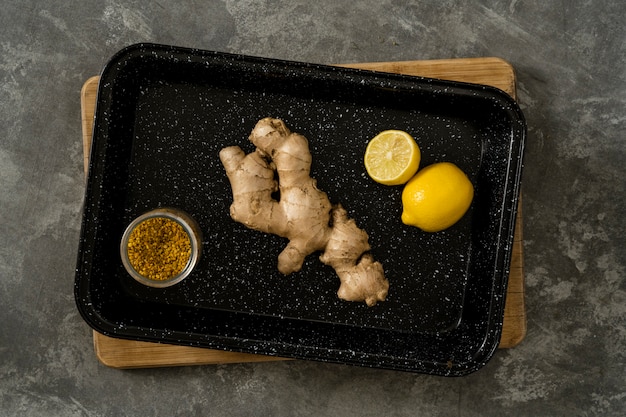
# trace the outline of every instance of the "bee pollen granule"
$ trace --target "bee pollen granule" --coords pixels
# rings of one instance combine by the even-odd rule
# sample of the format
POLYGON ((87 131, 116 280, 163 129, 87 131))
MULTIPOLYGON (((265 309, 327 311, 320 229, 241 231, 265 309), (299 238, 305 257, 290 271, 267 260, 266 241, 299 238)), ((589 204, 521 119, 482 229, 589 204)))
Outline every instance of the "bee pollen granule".
POLYGON ((128 259, 131 265, 140 275, 152 280, 161 281, 170 279, 180 274, 186 268, 191 256, 191 238, 180 223, 165 217, 153 217, 143 221, 134 228, 129 236, 127 249, 128 259))

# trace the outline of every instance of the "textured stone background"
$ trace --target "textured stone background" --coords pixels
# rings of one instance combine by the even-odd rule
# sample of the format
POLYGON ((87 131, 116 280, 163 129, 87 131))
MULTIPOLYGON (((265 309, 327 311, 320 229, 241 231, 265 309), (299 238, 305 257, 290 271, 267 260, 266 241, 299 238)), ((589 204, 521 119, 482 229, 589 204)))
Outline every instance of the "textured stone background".
POLYGON ((293 0, 155 1, 61 1, 7 0, 0 11, 0 416, 268 415, 407 416, 620 416, 626 414, 625 180, 626 176, 626 9, 622 1, 449 1, 363 0, 354 2, 293 0), (123 371, 100 366, 93 353, 90 330, 80 317, 73 301, 73 280, 84 184, 82 162, 79 93, 83 81, 100 71, 110 56, 125 45, 145 41, 321 63, 498 56, 510 61, 517 69, 519 100, 528 120, 529 134, 523 181, 528 322, 528 336, 516 349, 500 350, 486 367, 467 377, 453 379, 298 361, 291 362, 123 371))

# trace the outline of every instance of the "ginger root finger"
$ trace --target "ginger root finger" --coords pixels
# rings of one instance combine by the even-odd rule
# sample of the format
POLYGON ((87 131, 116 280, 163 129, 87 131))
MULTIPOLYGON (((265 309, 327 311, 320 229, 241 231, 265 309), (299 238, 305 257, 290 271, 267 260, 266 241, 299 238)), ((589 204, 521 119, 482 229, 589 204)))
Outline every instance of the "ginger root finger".
POLYGON ((341 282, 337 297, 349 301, 365 301, 369 306, 373 306, 379 301, 385 301, 389 287, 389 282, 385 278, 382 264, 373 260, 372 254, 367 253, 370 249, 367 233, 358 227, 353 219, 348 219, 346 210, 339 204, 333 210, 333 223, 332 231, 324 251, 320 257, 321 262, 334 268, 341 282))
POLYGON ((228 147, 220 150, 220 157, 231 185, 233 200, 230 209, 231 218, 249 228, 277 235, 289 239, 289 243, 278 257, 278 270, 285 275, 300 270, 306 257, 315 252, 322 251, 321 260, 334 268, 341 282, 338 297, 350 301, 365 301, 369 307, 386 298, 389 284, 385 277, 382 265, 366 253, 370 250, 367 233, 357 227, 354 220, 348 219, 346 211, 340 206, 333 207, 325 193, 318 189, 316 180, 310 177, 312 157, 305 137, 289 130, 282 120, 265 117, 257 123, 249 138, 256 147, 255 151, 247 155, 237 147, 228 147), (277 201, 274 197, 276 191, 280 193, 277 201))
POLYGON ((284 221, 281 210, 278 210, 278 203, 270 196, 279 188, 274 176, 274 171, 258 152, 247 155, 237 146, 223 148, 218 154, 231 183, 233 194, 237 196, 230 208, 231 218, 255 230, 281 235, 283 234, 284 221))

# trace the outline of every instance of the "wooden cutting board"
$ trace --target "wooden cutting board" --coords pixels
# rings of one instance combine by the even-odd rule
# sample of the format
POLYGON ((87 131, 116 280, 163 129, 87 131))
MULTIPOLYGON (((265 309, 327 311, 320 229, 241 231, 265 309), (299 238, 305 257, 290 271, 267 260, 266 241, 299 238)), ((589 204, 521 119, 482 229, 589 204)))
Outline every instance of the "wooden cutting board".
MULTIPOLYGON (((93 338, 96 357, 105 365, 115 368, 134 368, 250 362, 271 361, 285 359, 269 356, 239 353, 211 349, 127 340, 109 337, 94 331, 93 338)), ((516 82, 514 70, 511 65, 499 58, 469 58, 467 59, 455 59, 347 64, 341 66, 467 82, 494 86, 516 98, 516 82)), ((522 240, 522 209, 520 200, 516 224, 502 333, 499 348, 512 348, 522 341, 526 333, 526 317, 524 295, 523 253, 522 240)), ((95 76, 86 81, 81 91, 81 102, 85 175, 87 174, 99 77, 95 76)))

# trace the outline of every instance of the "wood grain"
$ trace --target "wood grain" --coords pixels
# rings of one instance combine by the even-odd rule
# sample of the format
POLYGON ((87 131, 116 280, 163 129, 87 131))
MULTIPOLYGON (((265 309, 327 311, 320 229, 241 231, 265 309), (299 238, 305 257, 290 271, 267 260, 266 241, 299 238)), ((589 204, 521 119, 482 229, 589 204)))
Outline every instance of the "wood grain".
MULTIPOLYGON (((276 357, 223 351, 219 350, 119 339, 106 336, 94 331, 93 339, 96 356, 104 365, 115 368, 135 368, 251 362, 272 361, 286 359, 276 357)), ((422 61, 382 62, 350 64, 342 64, 342 66, 369 70, 398 73, 488 85, 499 88, 516 99, 516 79, 512 66, 500 58, 468 58, 422 61)), ((499 348, 511 348, 520 343, 526 335, 526 313, 525 308, 522 221, 522 208, 520 199, 513 246, 502 333, 499 348)), ((93 76, 85 82, 81 91, 82 126, 85 174, 87 174, 99 77, 93 76)))

